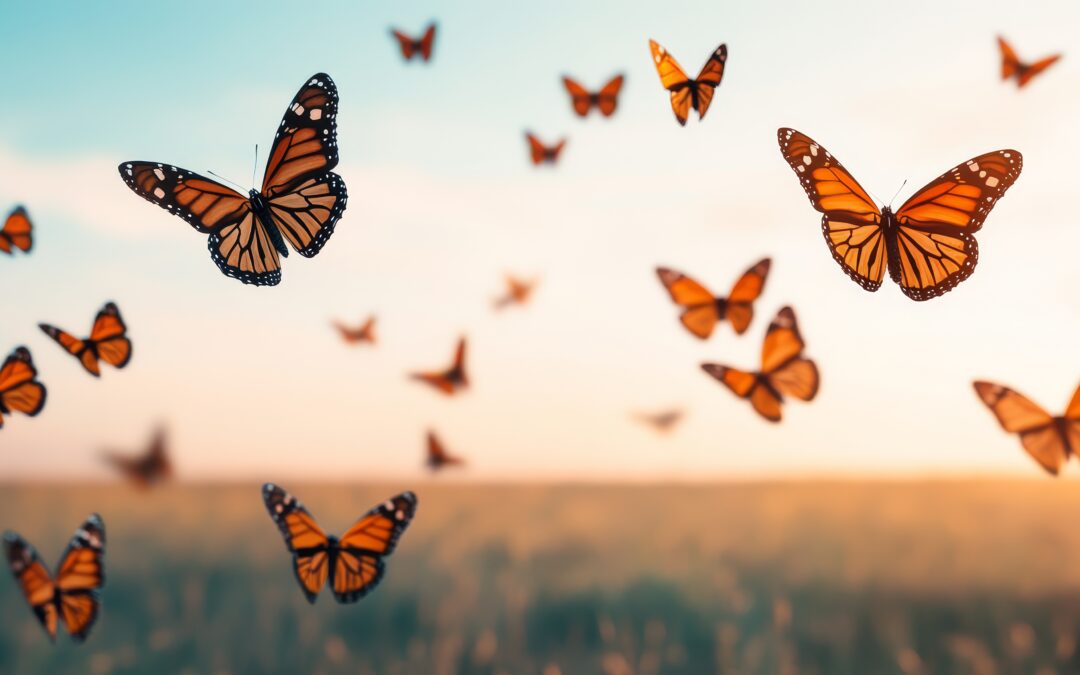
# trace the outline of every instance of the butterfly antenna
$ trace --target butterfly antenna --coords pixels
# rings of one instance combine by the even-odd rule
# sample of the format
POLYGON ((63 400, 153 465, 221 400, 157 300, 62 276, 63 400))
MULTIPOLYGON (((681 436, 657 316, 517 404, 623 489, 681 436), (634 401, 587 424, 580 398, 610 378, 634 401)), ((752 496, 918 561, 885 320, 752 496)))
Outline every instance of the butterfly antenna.
POLYGON ((254 188, 255 179, 257 174, 258 158, 258 144, 255 144, 255 155, 253 167, 252 178, 251 184, 254 188))
POLYGON ((227 182, 235 186, 241 190, 242 193, 245 189, 237 183, 226 178, 208 169, 209 174, 227 182))
POLYGON ((906 184, 908 179, 905 179, 900 187, 896 192, 889 202, 889 207, 891 208, 893 202, 900 193, 906 184))

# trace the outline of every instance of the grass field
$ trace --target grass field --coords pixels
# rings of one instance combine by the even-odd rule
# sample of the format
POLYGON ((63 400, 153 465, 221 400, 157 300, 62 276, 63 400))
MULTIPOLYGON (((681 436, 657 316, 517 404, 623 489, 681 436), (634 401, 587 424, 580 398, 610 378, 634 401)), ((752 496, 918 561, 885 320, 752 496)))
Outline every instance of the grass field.
MULTIPOLYGON (((418 517, 403 538, 380 589, 354 606, 338 606, 328 594, 309 607, 293 580, 283 542, 261 503, 259 485, 179 485, 144 494, 119 486, 4 486, 0 525, 20 531, 52 566, 83 516, 98 510, 108 526, 107 580, 102 617, 84 646, 63 638, 52 647, 10 579, 0 582, 0 673, 100 675, 127 673, 235 675, 254 673, 601 675, 811 673, 853 675, 938 673, 991 675, 1080 673, 1080 525, 1080 491, 1069 482, 939 482, 920 483, 791 483, 670 486, 417 485, 418 517)), ((363 511, 404 486, 288 485, 329 531, 342 531, 363 511)))

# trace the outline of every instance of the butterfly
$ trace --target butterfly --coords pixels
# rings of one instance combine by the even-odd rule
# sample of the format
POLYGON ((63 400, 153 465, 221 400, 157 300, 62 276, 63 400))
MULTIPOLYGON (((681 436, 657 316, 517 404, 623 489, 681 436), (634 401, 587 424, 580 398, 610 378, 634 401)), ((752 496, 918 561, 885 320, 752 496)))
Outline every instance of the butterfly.
POLYGON ((703 119, 715 94, 715 89, 721 82, 724 72, 727 56, 726 44, 722 44, 712 53, 695 80, 690 79, 676 60, 661 45, 650 39, 649 43, 653 61, 661 80, 662 86, 670 92, 671 106, 679 125, 685 126, 691 108, 698 112, 699 120, 703 119))
POLYGON ((294 574, 307 600, 313 604, 327 580, 338 603, 353 603, 373 590, 383 578, 386 557, 393 553, 398 540, 415 515, 418 500, 412 492, 404 492, 371 509, 340 538, 325 534, 312 516, 297 499, 275 484, 267 482, 262 490, 265 506, 284 537, 287 548, 293 555, 294 574))
POLYGON ((16 411, 31 416, 36 416, 44 407, 47 393, 45 386, 36 380, 37 371, 32 361, 31 353, 25 347, 19 346, 11 353, 0 367, 0 429, 4 424, 4 416, 16 411))
POLYGON ((1029 455, 1050 474, 1057 475, 1070 456, 1080 452, 1080 386, 1075 392, 1063 415, 1053 416, 1021 394, 1007 387, 984 381, 977 381, 972 384, 978 396, 996 417, 1005 431, 1019 434, 1021 443, 1029 455))
POLYGON ((684 412, 679 409, 673 409, 657 413, 639 413, 634 416, 637 420, 650 426, 660 433, 667 433, 673 430, 677 424, 681 422, 684 416, 684 412))
POLYGON ((39 324, 39 328, 64 348, 68 353, 77 358, 86 370, 95 377, 100 376, 99 359, 119 369, 127 366, 132 354, 132 345, 126 334, 126 328, 116 304, 108 301, 97 315, 89 337, 81 340, 62 330, 47 324, 39 324))
POLYGON ((122 455, 108 452, 105 456, 105 460, 133 484, 137 487, 144 489, 165 481, 172 476, 172 467, 168 456, 166 438, 164 430, 159 429, 155 433, 145 452, 137 456, 122 455))
POLYGON ((935 298, 953 289, 973 273, 978 259, 978 246, 974 236, 997 201, 1016 180, 1022 169, 1022 155, 1014 150, 1001 150, 981 155, 951 169, 918 191, 893 213, 890 207, 878 208, 868 194, 832 155, 809 137, 793 129, 780 128, 777 136, 782 154, 799 179, 814 208, 823 214, 822 231, 834 259, 852 279, 869 292, 879 289, 886 270, 908 297, 919 302, 935 298))
POLYGON ((432 54, 433 46, 436 30, 436 23, 431 23, 426 29, 424 33, 420 39, 416 39, 396 29, 391 29, 391 34, 398 40, 404 59, 408 61, 412 60, 415 56, 419 55, 424 62, 430 61, 432 54))
POLYGON ((462 389, 467 387, 469 383, 465 370, 466 340, 462 338, 458 341, 453 364, 445 371, 415 373, 411 378, 427 383, 447 395, 453 395, 462 389))
POLYGON ((1034 78, 1060 59, 1062 54, 1055 54, 1030 64, 1021 61, 1012 47, 1005 39, 999 36, 998 43, 1002 58, 1002 80, 1015 79, 1018 88, 1023 88, 1034 78))
POLYGON ((427 466, 434 472, 442 469, 448 466, 459 466, 464 464, 464 459, 450 454, 442 443, 433 432, 429 431, 427 435, 427 466))
POLYGON ((594 106, 604 117, 609 117, 615 112, 617 105, 617 98, 624 82, 624 76, 620 74, 614 77, 597 92, 590 92, 572 79, 566 76, 562 77, 564 86, 570 95, 574 111, 581 117, 586 117, 594 106))
POLYGON ((118 166, 122 179, 136 194, 184 219, 200 233, 207 234, 211 257, 225 275, 256 286, 279 284, 281 276, 280 256, 289 256, 286 242, 303 256, 311 258, 320 252, 346 208, 347 192, 342 178, 330 170, 338 164, 337 130, 338 92, 333 80, 322 72, 311 77, 300 89, 286 111, 277 132, 268 158, 261 190, 252 190, 245 196, 220 183, 176 166, 152 162, 126 162, 118 166))
POLYGON ((33 247, 32 234, 33 226, 24 207, 18 205, 8 216, 0 232, 0 252, 12 254, 14 247, 28 253, 33 247))
POLYGON ((661 266, 656 271, 661 282, 667 290, 673 302, 685 309, 679 319, 692 334, 701 339, 708 339, 717 323, 727 318, 738 335, 746 331, 753 318, 753 303, 763 291, 772 260, 765 257, 747 270, 736 282, 727 298, 717 297, 699 283, 680 272, 661 266))
POLYGON ((59 622, 61 618, 73 640, 83 642, 97 619, 100 605, 98 593, 104 582, 105 526, 99 515, 93 513, 75 533, 61 559, 55 575, 51 575, 42 562, 35 548, 15 532, 6 531, 3 538, 4 550, 9 566, 30 606, 51 640, 55 641, 59 622))
POLYGON ((343 324, 339 322, 334 322, 334 326, 339 332, 342 338, 347 344, 368 343, 374 344, 376 340, 374 328, 376 319, 374 316, 368 318, 365 322, 358 327, 354 328, 343 324))
POLYGON ((531 132, 526 132, 526 138, 530 146, 531 158, 534 165, 539 165, 544 163, 555 164, 566 144, 566 139, 562 139, 553 146, 546 146, 535 136, 531 132))
POLYGON ((511 305, 523 305, 527 304, 536 285, 536 281, 528 281, 520 279, 510 275, 506 275, 506 282, 507 288, 506 294, 498 298, 494 302, 494 306, 496 310, 503 309, 511 305))
POLYGON ((809 402, 816 396, 819 385, 819 375, 815 362, 802 356, 805 344, 798 329, 795 313, 791 307, 783 307, 768 327, 762 348, 761 369, 756 372, 749 372, 711 363, 702 363, 702 369, 724 384, 737 395, 750 401, 754 409, 763 417, 772 422, 779 422, 781 418, 781 405, 785 395, 809 402))

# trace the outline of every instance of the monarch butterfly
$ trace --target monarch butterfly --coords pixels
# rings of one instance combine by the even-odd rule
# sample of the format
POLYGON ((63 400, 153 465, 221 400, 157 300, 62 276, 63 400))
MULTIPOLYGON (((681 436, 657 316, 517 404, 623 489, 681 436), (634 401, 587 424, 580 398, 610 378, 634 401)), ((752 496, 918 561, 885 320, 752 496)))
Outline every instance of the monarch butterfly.
POLYGON ((464 464, 464 460, 457 456, 450 454, 434 432, 429 431, 427 435, 427 464, 430 470, 434 472, 438 471, 448 466, 459 466, 464 464))
POLYGON ((11 353, 0 367, 0 429, 4 424, 4 416, 16 411, 31 416, 36 416, 44 407, 47 393, 45 386, 36 380, 37 371, 32 361, 31 354, 27 348, 20 346, 11 353))
POLYGON ((1015 79, 1018 88, 1023 88, 1034 78, 1060 59, 1062 55, 1056 54, 1049 56, 1032 63, 1026 63, 1021 61, 1012 47, 1004 38, 999 36, 997 39, 1002 58, 1002 80, 1015 79))
POLYGON ((340 603, 355 602, 372 591, 383 578, 385 564, 383 559, 393 553, 398 540, 415 515, 418 500, 412 492, 404 492, 371 509, 340 538, 325 534, 312 516, 297 499, 275 484, 267 482, 262 489, 265 506, 284 537, 287 548, 293 555, 294 574, 307 600, 313 604, 328 578, 335 599, 340 603))
POLYGON ((623 74, 618 74, 607 83, 597 92, 590 92, 568 76, 562 76, 563 83, 570 96, 573 109, 579 116, 586 117, 594 106, 604 117, 609 117, 615 112, 617 105, 617 98, 624 82, 623 74))
POLYGON ((75 642, 83 642, 97 619, 100 605, 98 593, 104 582, 105 526, 99 515, 93 513, 76 531, 58 565, 55 575, 50 575, 34 547, 15 532, 6 531, 3 538, 5 554, 10 568, 31 608, 53 642, 61 619, 75 642))
POLYGON ((461 338, 458 343, 455 354, 453 364, 445 371, 413 373, 412 378, 426 383, 434 387, 446 395, 451 396, 469 385, 465 369, 466 342, 465 338, 461 338))
POLYGON ((1070 456, 1080 452, 1080 386, 1075 392, 1063 415, 1053 416, 1021 394, 1007 387, 984 381, 977 381, 972 384, 978 396, 996 417, 1005 431, 1019 434, 1021 443, 1026 451, 1045 471, 1056 476, 1070 456))
POLYGON ((137 456, 132 456, 108 453, 104 457, 105 461, 117 470, 136 487, 144 489, 165 481, 172 476, 172 466, 168 456, 167 449, 166 435, 163 429, 158 429, 154 434, 145 452, 137 456))
POLYGON ((536 282, 517 278, 511 275, 507 275, 505 280, 507 288, 505 295, 496 298, 494 302, 494 309, 500 310, 512 305, 523 305, 527 304, 536 286, 536 282))
POLYGON ((416 39, 396 29, 391 29, 391 33, 398 41, 403 56, 406 61, 411 61, 415 56, 419 55, 424 62, 430 61, 432 54, 434 41, 436 30, 436 23, 431 23, 426 29, 421 38, 416 39))
POLYGON ((348 344, 369 343, 374 344, 376 340, 374 328, 376 320, 374 316, 367 319, 363 324, 356 328, 345 325, 337 321, 333 324, 340 334, 342 339, 348 344))
POLYGON ((338 164, 337 130, 338 92, 333 80, 323 72, 312 76, 300 89, 286 111, 274 139, 260 192, 253 189, 245 196, 220 183, 176 166, 152 162, 126 162, 117 167, 126 184, 138 195, 184 219, 198 231, 207 235, 211 257, 225 275, 256 286, 277 285, 280 281, 280 256, 288 256, 287 243, 304 257, 317 256, 346 208, 347 192, 342 178, 330 170, 338 164))
POLYGON ((13 254, 13 249, 17 248, 24 252, 30 252, 33 244, 32 237, 33 225, 24 207, 18 205, 8 216, 0 233, 0 252, 13 254))
POLYGON ((546 146, 535 136, 531 132, 526 132, 526 138, 530 147, 531 158, 534 165, 539 165, 544 163, 555 164, 558 160, 562 151, 566 144, 566 139, 562 139, 553 146, 546 146))
POLYGON ((663 87, 670 92, 671 106, 678 123, 685 126, 691 108, 698 112, 699 120, 703 119, 712 101, 715 91, 723 77, 727 56, 726 44, 719 45, 710 56, 696 79, 689 79, 685 72, 676 60, 661 45, 650 39, 649 44, 653 61, 658 73, 663 87))
POLYGON ((119 369, 127 366, 132 354, 132 345, 126 334, 126 328, 116 304, 108 301, 97 315, 89 337, 81 340, 62 330, 47 324, 39 324, 39 328, 59 344, 70 354, 78 359, 88 373, 96 377, 100 376, 99 359, 119 369))
POLYGON ((1008 149, 983 154, 953 168, 921 189, 893 213, 890 207, 878 208, 863 188, 829 152, 802 132, 783 127, 778 132, 779 147, 785 159, 798 176, 814 208, 823 214, 822 231, 834 258, 847 275, 866 290, 877 291, 886 271, 908 297, 918 302, 935 298, 953 289, 973 273, 979 256, 975 234, 997 201, 1016 180, 1022 169, 1022 154, 1008 149))
POLYGON ((779 312, 767 329, 762 349, 761 368, 758 372, 748 372, 710 363, 702 363, 702 369, 723 383, 735 394, 750 401, 754 409, 763 417, 772 422, 780 422, 783 396, 788 395, 804 401, 811 401, 816 395, 819 385, 819 374, 815 363, 803 356, 805 344, 798 329, 795 313, 791 307, 784 306, 779 312))
POLYGON ((677 424, 681 422, 684 416, 684 412, 678 408, 656 413, 639 413, 634 416, 637 420, 651 427, 661 433, 667 433, 672 431, 677 424))
POLYGON ((771 264, 771 259, 764 258, 753 265, 738 279, 727 298, 717 297, 698 282, 680 272, 664 267, 657 268, 656 272, 661 282, 667 290, 673 302, 685 308, 679 320, 691 333, 700 339, 708 339, 719 320, 728 319, 736 333, 741 335, 746 331, 753 318, 753 303, 763 291, 771 264))

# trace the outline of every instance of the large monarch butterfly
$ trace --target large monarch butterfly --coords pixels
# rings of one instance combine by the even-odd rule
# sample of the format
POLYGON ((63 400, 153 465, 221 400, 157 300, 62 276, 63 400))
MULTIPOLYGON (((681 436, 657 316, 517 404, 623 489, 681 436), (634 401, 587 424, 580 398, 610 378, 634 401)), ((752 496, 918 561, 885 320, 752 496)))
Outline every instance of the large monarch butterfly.
POLYGON ((525 135, 530 148, 530 154, 533 165, 538 165, 546 163, 553 164, 557 162, 566 143, 566 139, 560 139, 554 146, 548 146, 543 143, 534 135, 530 132, 526 132, 525 135))
POLYGON ((136 194, 184 219, 198 231, 209 236, 208 245, 211 257, 225 275, 256 286, 277 285, 280 281, 280 256, 288 257, 287 243, 304 257, 315 257, 332 234, 346 207, 347 193, 343 179, 331 171, 338 163, 337 131, 338 91, 332 79, 324 73, 317 73, 302 86, 287 109, 277 131, 266 166, 261 190, 251 189, 247 197, 215 181, 182 168, 155 162, 133 161, 118 166, 121 177, 136 194))
POLYGON ((804 401, 812 401, 819 389, 819 375, 815 362, 802 356, 805 344, 798 329, 795 313, 791 307, 784 306, 769 326, 763 343, 760 370, 755 372, 744 371, 712 363, 702 363, 702 369, 720 381, 737 395, 750 401, 754 409, 763 417, 772 422, 779 422, 781 418, 781 405, 785 394, 804 401))
POLYGON ((452 365, 447 370, 430 372, 421 372, 412 374, 412 378, 429 384, 444 394, 451 396, 467 387, 469 383, 465 368, 466 344, 465 337, 459 339, 452 365))
POLYGON ((673 302, 685 309, 679 318, 687 330, 700 339, 708 339, 717 323, 725 318, 729 320, 737 334, 744 334, 753 319, 753 303, 763 291, 771 264, 771 259, 765 258, 752 265, 736 282, 727 298, 718 297, 696 281, 680 272, 664 267, 657 268, 656 272, 661 282, 667 290, 673 302))
POLYGON ((1004 431, 1018 434, 1025 450, 1045 471, 1056 476, 1070 456, 1080 452, 1080 386, 1075 392, 1063 415, 1052 416, 1039 406, 1018 392, 1007 387, 984 381, 977 381, 972 384, 977 394, 998 420, 1004 431))
POLYGON ((1018 88, 1024 88, 1035 76, 1040 74, 1061 58, 1062 54, 1055 54, 1031 63, 1022 62, 1012 47, 1003 37, 999 36, 997 39, 1002 58, 1002 80, 1015 79, 1018 88))
POLYGON ((921 302, 947 293, 973 273, 979 256, 975 234, 995 204, 1020 175, 1023 158, 1018 151, 1006 149, 983 154, 956 166, 915 193, 894 214, 889 206, 880 209, 845 168, 825 149, 803 133, 784 127, 777 132, 782 155, 797 175, 814 208, 823 214, 821 230, 837 264, 866 291, 877 291, 886 271, 908 297, 921 302))
POLYGON ((368 343, 372 344, 376 343, 375 328, 376 317, 371 316, 362 324, 358 327, 349 326, 335 321, 333 324, 338 331, 343 341, 350 345, 362 343, 368 343))
POLYGON ((4 427, 4 416, 17 411, 32 417, 40 413, 45 404, 47 392, 45 386, 36 380, 37 371, 32 361, 31 354, 27 348, 20 346, 11 353, 0 367, 0 428, 4 427))
POLYGON ((59 621, 63 621, 72 639, 77 642, 83 642, 98 618, 100 604, 98 592, 104 583, 104 563, 105 529, 102 519, 93 513, 76 531, 61 559, 55 574, 51 575, 42 562, 35 548, 15 532, 6 531, 3 538, 4 551, 10 568, 31 608, 51 640, 55 642, 59 621))
POLYGON ((536 282, 532 280, 524 280, 508 274, 505 279, 506 285, 506 290, 505 294, 495 299, 494 304, 494 309, 499 310, 504 309, 512 305, 524 305, 528 303, 535 288, 536 282))
POLYGON ((163 429, 158 429, 154 434, 149 445, 143 453, 135 456, 112 453, 105 453, 104 460, 120 473, 137 488, 146 489, 169 479, 172 475, 172 467, 167 450, 166 434, 163 429))
POLYGON ((383 578, 385 564, 383 559, 393 553, 398 540, 415 515, 418 500, 412 492, 404 492, 371 509, 339 538, 325 533, 306 509, 297 499, 275 484, 267 482, 262 489, 265 506, 280 530, 288 549, 293 555, 294 574, 307 600, 313 605, 321 589, 328 580, 335 599, 340 603, 355 602, 372 591, 383 578))
POLYGON ((459 466, 464 464, 464 460, 460 457, 450 454, 434 432, 430 431, 427 434, 427 448, 426 461, 427 465, 432 472, 436 472, 448 466, 459 466))
POLYGON ((598 92, 591 92, 587 90, 574 80, 567 76, 562 76, 563 83, 570 96, 573 109, 579 116, 586 117, 594 106, 605 118, 613 115, 617 107, 618 95, 624 82, 623 74, 618 74, 607 83, 598 92))
POLYGON ((649 44, 653 61, 658 73, 663 87, 670 92, 671 106, 679 125, 685 126, 691 108, 698 112, 699 120, 703 119, 711 103, 716 89, 723 77, 727 56, 726 44, 719 45, 710 56, 696 79, 690 79, 676 60, 661 45, 650 39, 649 44))
POLYGON ((32 248, 33 243, 32 236, 33 226, 28 214, 23 206, 17 206, 8 216, 0 232, 0 252, 12 255, 15 248, 28 253, 32 248))
POLYGON ((634 415, 635 419, 649 426, 660 433, 670 433, 683 419, 685 414, 683 410, 679 409, 671 409, 655 413, 638 413, 634 415))
POLYGON ((398 41, 403 56, 406 61, 411 61, 414 57, 418 56, 425 62, 429 62, 432 56, 434 40, 436 32, 436 25, 433 21, 426 29, 422 36, 418 40, 397 29, 391 29, 391 33, 398 41))
POLYGON ((62 330, 47 324, 39 324, 39 328, 59 344, 70 354, 79 360, 87 372, 96 377, 100 376, 99 359, 119 369, 123 368, 129 363, 132 353, 132 345, 126 334, 126 328, 117 306, 113 302, 109 302, 97 313, 89 338, 79 339, 62 330))

